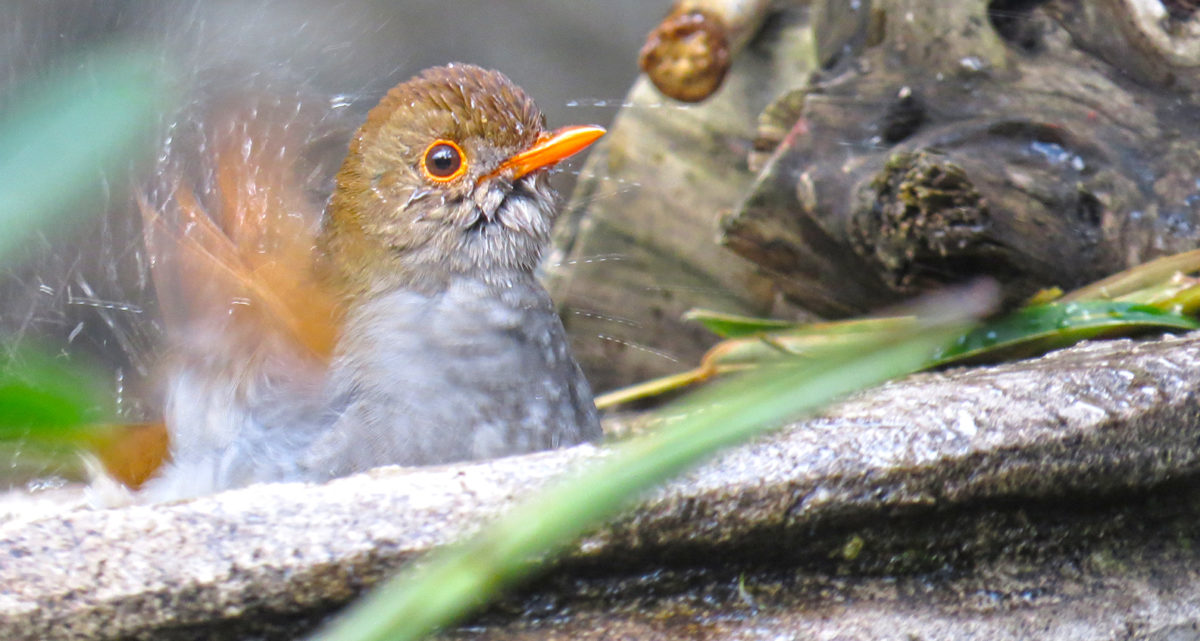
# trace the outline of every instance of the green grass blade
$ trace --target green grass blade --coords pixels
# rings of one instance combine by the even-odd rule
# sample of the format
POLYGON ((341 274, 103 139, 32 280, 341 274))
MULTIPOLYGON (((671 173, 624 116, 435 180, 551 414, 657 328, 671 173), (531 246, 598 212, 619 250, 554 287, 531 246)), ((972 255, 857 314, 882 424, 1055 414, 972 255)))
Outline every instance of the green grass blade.
POLYGON ((1031 306, 985 324, 960 336, 951 346, 935 356, 933 366, 969 362, 991 362, 1032 356, 1098 336, 1125 335, 1152 330, 1191 330, 1200 328, 1200 321, 1190 317, 1142 304, 1114 301, 1082 301, 1063 303, 1058 302, 1031 306))
POLYGON ((722 338, 735 338, 794 327, 796 323, 787 321, 744 316, 703 309, 691 309, 683 314, 683 319, 698 322, 707 329, 722 338))

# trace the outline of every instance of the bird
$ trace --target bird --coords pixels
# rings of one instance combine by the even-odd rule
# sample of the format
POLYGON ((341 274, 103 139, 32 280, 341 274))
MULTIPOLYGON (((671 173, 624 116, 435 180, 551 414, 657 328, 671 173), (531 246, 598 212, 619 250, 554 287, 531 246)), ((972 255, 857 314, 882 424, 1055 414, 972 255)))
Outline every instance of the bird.
POLYGON ((426 70, 390 89, 354 134, 319 223, 294 215, 298 198, 279 175, 258 165, 270 152, 256 153, 249 141, 230 136, 215 174, 222 202, 206 206, 179 180, 166 207, 140 201, 146 246, 173 348, 164 371, 162 426, 167 435, 164 462, 136 478, 146 496, 176 499, 269 481, 322 481, 384 465, 431 465, 514 455, 599 440, 602 433, 588 382, 571 353, 563 324, 536 273, 556 218, 557 197, 546 170, 595 142, 606 130, 593 124, 549 130, 534 100, 502 73, 456 62, 426 70))

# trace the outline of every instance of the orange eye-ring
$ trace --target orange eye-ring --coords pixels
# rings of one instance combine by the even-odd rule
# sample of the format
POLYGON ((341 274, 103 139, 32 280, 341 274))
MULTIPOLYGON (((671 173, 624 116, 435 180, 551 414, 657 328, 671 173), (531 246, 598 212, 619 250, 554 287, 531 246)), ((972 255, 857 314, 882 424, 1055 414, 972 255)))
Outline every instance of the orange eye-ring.
POLYGON ((467 172, 467 164, 463 150, 454 141, 439 139, 430 144, 425 151, 420 167, 423 174, 427 179, 437 183, 445 183, 455 180, 467 172))

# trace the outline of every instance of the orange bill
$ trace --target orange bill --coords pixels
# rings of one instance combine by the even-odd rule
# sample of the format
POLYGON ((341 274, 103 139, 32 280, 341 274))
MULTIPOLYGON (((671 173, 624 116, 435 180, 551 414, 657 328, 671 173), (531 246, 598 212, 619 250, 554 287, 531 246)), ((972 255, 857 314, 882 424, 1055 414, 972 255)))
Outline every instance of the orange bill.
POLYGON ((534 145, 506 160, 496 173, 512 169, 514 178, 519 178, 539 169, 549 167, 575 154, 589 146, 606 133, 605 128, 593 125, 563 127, 552 133, 543 133, 534 145))

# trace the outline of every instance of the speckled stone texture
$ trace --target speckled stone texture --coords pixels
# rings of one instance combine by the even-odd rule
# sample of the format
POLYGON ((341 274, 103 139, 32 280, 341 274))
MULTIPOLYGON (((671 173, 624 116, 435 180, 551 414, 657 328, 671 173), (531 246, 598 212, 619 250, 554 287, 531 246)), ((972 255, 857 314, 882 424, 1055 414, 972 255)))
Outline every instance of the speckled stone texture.
MULTIPOLYGON (((853 397, 822 414, 726 454, 661 490, 572 549, 554 569, 469 626, 447 634, 457 638, 830 639, 1200 639, 1200 498, 1200 404, 1200 337, 1092 343, 1023 363, 914 376, 853 397)), ((70 512, 0 521, 0 637, 4 639, 294 639, 369 585, 416 555, 470 531, 599 451, 585 447, 484 463, 421 469, 385 469, 321 485, 263 485, 182 503, 70 512)))

